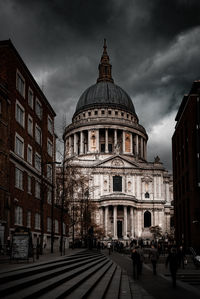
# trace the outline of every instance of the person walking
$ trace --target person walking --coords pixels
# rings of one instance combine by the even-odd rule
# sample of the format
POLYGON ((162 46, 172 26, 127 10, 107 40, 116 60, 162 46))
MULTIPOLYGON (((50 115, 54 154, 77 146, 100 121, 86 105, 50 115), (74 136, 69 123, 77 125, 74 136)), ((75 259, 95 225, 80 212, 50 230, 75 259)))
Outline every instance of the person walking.
POLYGON ((138 248, 138 246, 137 246, 134 248, 133 249, 131 253, 131 257, 133 266, 133 278, 134 280, 139 279, 140 265, 140 255, 137 250, 138 248))
POLYGON ((183 246, 180 246, 178 250, 178 254, 177 252, 178 256, 178 265, 181 269, 181 266, 184 270, 185 262, 185 252, 183 246))
POLYGON ((139 271, 139 275, 143 274, 142 273, 144 258, 144 252, 142 246, 140 246, 137 250, 140 256, 140 260, 139 271))
POLYGON ((157 268, 156 270, 157 266, 157 262, 159 257, 158 253, 157 248, 156 249, 153 243, 151 246, 151 248, 149 253, 149 257, 151 261, 153 269, 153 274, 156 275, 157 273, 157 268))
POLYGON ((167 267, 169 263, 169 267, 172 279, 172 284, 175 289, 176 285, 176 275, 178 268, 178 255, 175 247, 172 247, 167 257, 165 265, 167 266, 165 267, 167 267))
POLYGON ((111 242, 108 242, 107 246, 109 254, 110 256, 111 252, 111 242))

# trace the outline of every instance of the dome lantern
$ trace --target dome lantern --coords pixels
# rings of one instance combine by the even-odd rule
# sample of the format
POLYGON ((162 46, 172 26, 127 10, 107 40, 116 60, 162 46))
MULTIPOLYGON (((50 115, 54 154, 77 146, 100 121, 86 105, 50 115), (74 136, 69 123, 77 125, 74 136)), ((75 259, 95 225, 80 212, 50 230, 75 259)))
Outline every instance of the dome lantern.
POLYGON ((107 81, 113 83, 114 83, 114 79, 113 81, 111 73, 112 69, 112 65, 109 62, 109 57, 107 53, 107 50, 106 39, 104 39, 103 53, 101 57, 101 61, 98 68, 99 70, 99 78, 97 79, 97 83, 104 81, 104 82, 107 81))

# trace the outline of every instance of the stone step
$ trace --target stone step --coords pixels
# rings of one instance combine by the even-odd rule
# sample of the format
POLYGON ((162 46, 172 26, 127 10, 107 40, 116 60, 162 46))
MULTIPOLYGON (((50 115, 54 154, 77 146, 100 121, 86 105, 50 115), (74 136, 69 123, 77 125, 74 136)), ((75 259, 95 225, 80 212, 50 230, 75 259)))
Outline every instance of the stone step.
POLYGON ((131 293, 130 285, 129 280, 127 275, 123 270, 121 278, 120 292, 120 296, 119 294, 120 299, 128 299, 132 298, 131 293))
POLYGON ((57 276, 64 274, 68 273, 67 272, 71 273, 70 271, 76 270, 85 266, 87 266, 91 263, 97 263, 103 259, 105 259, 105 257, 99 256, 95 256, 90 258, 89 260, 87 259, 80 262, 76 262, 70 265, 59 267, 58 269, 48 270, 48 266, 45 272, 39 273, 24 277, 25 278, 16 279, 8 282, 2 285, 0 285, 0 295, 9 294, 17 290, 31 286, 32 286, 37 283, 41 283, 41 282, 51 278, 57 276))
POLYGON ((18 270, 13 273, 13 271, 5 273, 0 275, 0 284, 2 284, 11 280, 19 279, 25 277, 32 275, 39 272, 41 273, 46 271, 49 270, 57 269, 60 267, 70 265, 75 263, 84 261, 89 260, 92 258, 90 257, 94 258, 94 256, 90 255, 86 255, 85 257, 83 256, 78 256, 68 260, 63 259, 53 263, 48 264, 48 263, 38 265, 34 267, 22 269, 18 270))
MULTIPOLYGON (((49 299, 58 298, 63 298, 67 296, 67 298, 88 298, 87 295, 94 286, 99 280, 108 270, 112 265, 113 263, 107 259, 107 260, 100 264, 87 270, 86 272, 82 273, 71 280, 66 282, 56 289, 55 289, 48 293, 50 294, 46 294, 41 298, 45 299, 47 295, 49 299)), ((99 298, 98 296, 94 298, 99 298)))
POLYGON ((122 270, 121 269, 118 265, 117 268, 114 274, 113 278, 107 291, 105 295, 105 299, 112 299, 117 298, 115 299, 119 298, 120 289, 121 279, 122 270))

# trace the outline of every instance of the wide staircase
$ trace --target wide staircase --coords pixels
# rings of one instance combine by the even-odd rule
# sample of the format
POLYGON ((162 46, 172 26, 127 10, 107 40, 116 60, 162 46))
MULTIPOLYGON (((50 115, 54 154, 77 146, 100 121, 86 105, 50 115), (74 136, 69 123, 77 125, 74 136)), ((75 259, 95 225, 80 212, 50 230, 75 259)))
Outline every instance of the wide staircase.
POLYGON ((103 298, 108 299, 115 299, 120 298, 127 299, 132 298, 128 276, 122 272, 121 268, 103 254, 99 252, 86 250, 87 251, 81 251, 74 254, 51 261, 28 265, 17 269, 2 273, 0 273, 0 298, 8 298, 12 299, 27 298, 43 298, 47 299, 60 298, 71 298, 76 299, 80 298, 97 299, 103 298))

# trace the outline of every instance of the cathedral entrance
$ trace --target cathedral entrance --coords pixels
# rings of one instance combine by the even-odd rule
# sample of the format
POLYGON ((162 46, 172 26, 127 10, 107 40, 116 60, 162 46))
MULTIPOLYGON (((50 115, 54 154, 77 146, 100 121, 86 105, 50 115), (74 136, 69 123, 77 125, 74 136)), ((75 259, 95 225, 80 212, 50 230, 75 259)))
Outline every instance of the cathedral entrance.
POLYGON ((122 222, 123 221, 119 220, 117 222, 117 234, 118 238, 122 238, 122 222))

